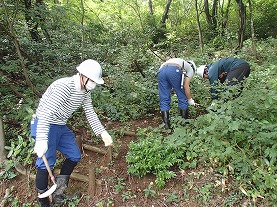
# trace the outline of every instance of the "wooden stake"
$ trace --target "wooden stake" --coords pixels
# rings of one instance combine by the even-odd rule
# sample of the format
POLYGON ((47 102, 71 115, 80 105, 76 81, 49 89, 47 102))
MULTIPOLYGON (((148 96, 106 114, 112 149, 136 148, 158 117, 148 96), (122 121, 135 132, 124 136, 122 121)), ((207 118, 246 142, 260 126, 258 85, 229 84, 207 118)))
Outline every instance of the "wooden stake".
POLYGON ((107 163, 109 164, 112 160, 112 146, 108 146, 107 153, 107 163))
POLYGON ((136 133, 134 132, 128 131, 124 131, 124 135, 127 136, 136 136, 136 133))
POLYGON ((99 153, 105 155, 107 152, 104 150, 100 149, 100 148, 85 144, 83 144, 83 148, 87 150, 99 153))
POLYGON ((95 166, 91 165, 89 169, 89 180, 88 193, 91 197, 95 196, 96 190, 96 178, 95 171, 96 173, 95 166))

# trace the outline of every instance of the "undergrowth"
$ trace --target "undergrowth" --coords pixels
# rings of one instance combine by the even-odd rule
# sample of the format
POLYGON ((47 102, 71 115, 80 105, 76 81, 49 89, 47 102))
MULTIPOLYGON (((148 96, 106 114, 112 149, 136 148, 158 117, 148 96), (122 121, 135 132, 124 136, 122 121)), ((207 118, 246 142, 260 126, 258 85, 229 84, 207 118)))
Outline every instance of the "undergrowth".
POLYGON ((263 199, 269 204, 276 205, 277 196, 277 138, 276 134, 277 122, 277 96, 276 65, 265 62, 264 65, 256 65, 252 66, 251 74, 240 97, 226 101, 226 97, 230 96, 230 90, 222 94, 222 99, 214 102, 213 106, 206 105, 207 113, 185 122, 177 118, 172 120, 174 128, 172 134, 164 137, 163 134, 150 132, 144 133, 144 138, 135 143, 130 143, 130 150, 126 158, 129 165, 128 173, 141 177, 147 173, 152 173, 156 175, 156 186, 161 187, 166 185, 166 180, 174 177, 174 173, 170 167, 174 165, 181 169, 193 169, 200 165, 209 165, 217 172, 221 174, 232 176, 238 191, 240 191, 255 202, 258 199, 263 199))

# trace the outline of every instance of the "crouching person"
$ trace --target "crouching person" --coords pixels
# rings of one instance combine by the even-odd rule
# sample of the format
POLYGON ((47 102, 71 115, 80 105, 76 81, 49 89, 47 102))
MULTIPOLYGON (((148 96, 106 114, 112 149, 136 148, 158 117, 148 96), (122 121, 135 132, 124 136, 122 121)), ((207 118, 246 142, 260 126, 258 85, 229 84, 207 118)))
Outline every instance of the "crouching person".
POLYGON ((180 111, 180 115, 185 119, 189 118, 188 117, 188 105, 195 106, 195 101, 192 99, 190 91, 190 81, 195 74, 196 66, 193 61, 186 61, 180 58, 173 58, 169 59, 161 65, 158 71, 158 87, 159 95, 160 109, 163 121, 166 129, 170 129, 170 119, 169 114, 170 116, 169 109, 170 111, 171 92, 173 88, 178 98, 178 106, 180 111))

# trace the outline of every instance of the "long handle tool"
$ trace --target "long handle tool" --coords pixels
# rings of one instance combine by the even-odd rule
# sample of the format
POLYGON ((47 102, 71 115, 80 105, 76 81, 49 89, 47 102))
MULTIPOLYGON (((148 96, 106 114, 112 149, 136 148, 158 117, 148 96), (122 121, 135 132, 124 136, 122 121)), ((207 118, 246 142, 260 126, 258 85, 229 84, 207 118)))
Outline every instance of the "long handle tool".
POLYGON ((53 175, 47 160, 44 154, 42 157, 42 158, 44 162, 48 172, 51 180, 52 180, 53 184, 54 184, 50 189, 43 193, 38 196, 40 198, 44 198, 49 196, 56 190, 57 186, 57 184, 55 182, 55 177, 53 175))

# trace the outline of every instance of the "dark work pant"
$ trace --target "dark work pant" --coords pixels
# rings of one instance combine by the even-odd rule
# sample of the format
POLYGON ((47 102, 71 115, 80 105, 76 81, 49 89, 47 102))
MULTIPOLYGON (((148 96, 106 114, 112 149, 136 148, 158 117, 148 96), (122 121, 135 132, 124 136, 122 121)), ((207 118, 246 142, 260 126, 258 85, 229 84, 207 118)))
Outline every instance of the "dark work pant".
POLYGON ((250 67, 248 63, 244 63, 234 68, 227 74, 226 81, 228 81, 228 85, 230 86, 235 85, 239 82, 248 77, 250 73, 250 67))
POLYGON ((236 95, 233 95, 233 98, 237 98, 241 93, 243 89, 243 80, 247 78, 249 76, 250 72, 250 67, 248 63, 243 63, 236 67, 231 70, 228 74, 226 78, 227 84, 229 86, 231 86, 239 84, 238 93, 237 91, 236 95))

